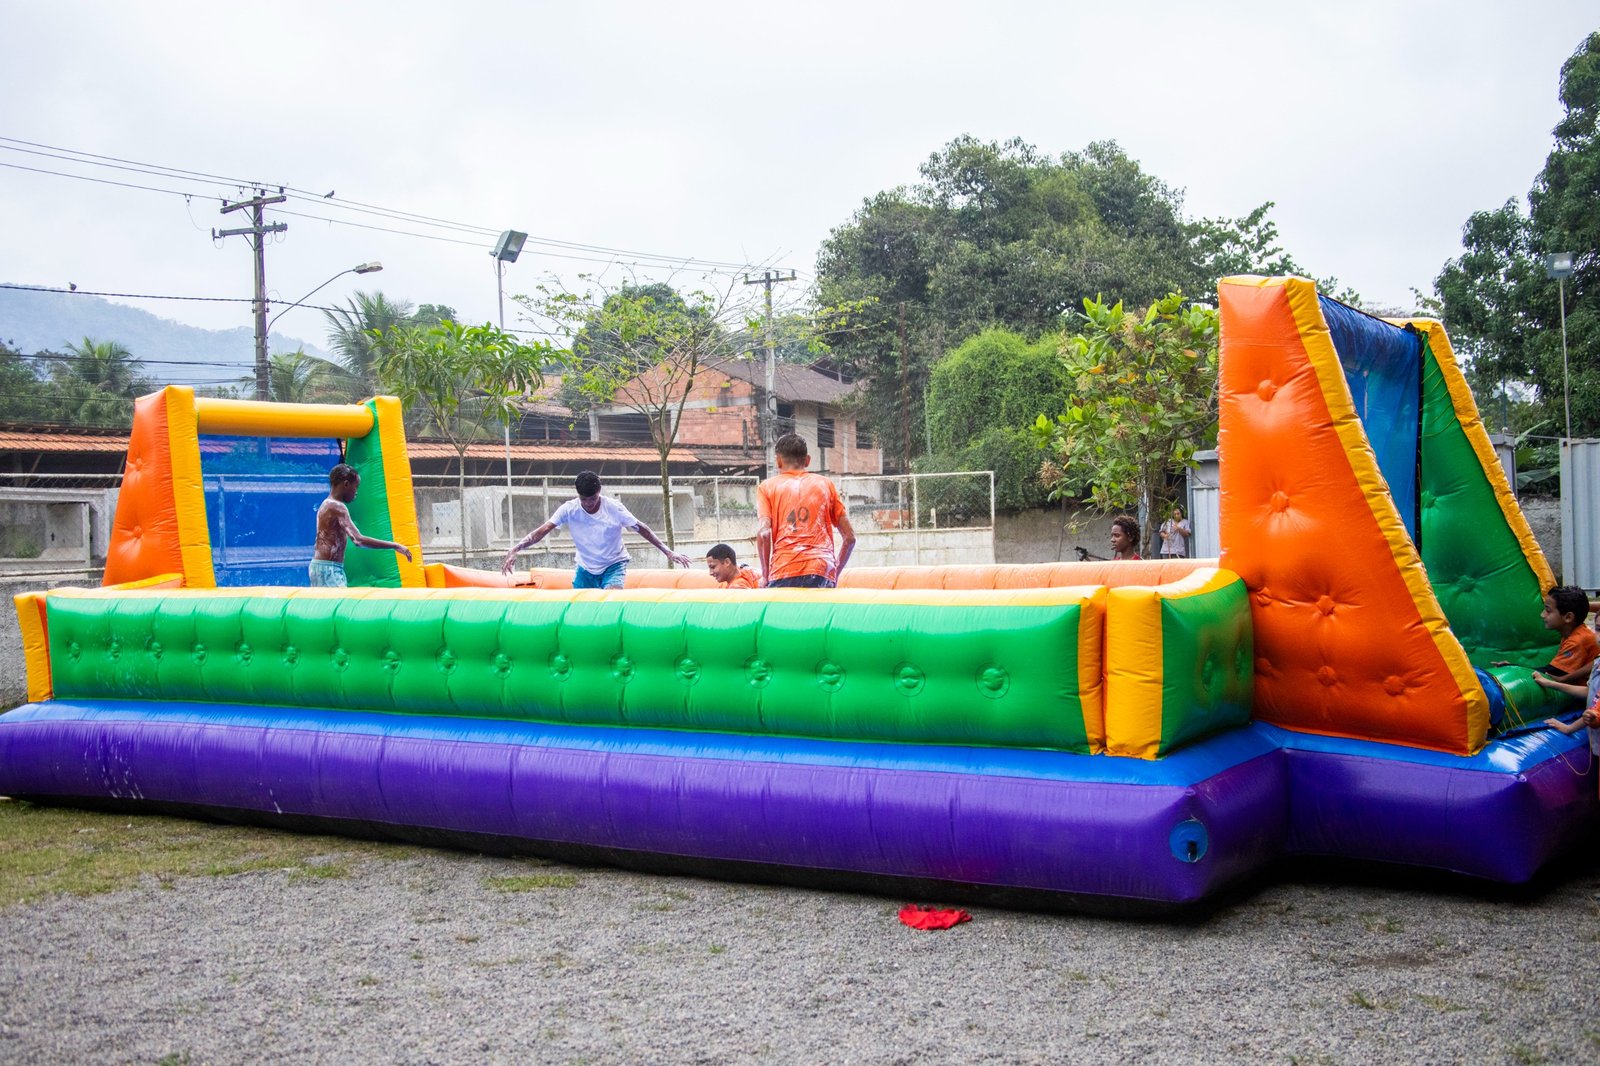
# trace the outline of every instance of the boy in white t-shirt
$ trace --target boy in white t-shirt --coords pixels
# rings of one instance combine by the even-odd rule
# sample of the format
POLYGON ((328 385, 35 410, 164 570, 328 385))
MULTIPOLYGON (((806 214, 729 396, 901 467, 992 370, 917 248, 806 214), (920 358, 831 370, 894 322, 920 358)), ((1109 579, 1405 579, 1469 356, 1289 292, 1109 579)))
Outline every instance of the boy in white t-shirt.
POLYGON ((520 552, 541 540, 559 526, 566 526, 574 544, 577 564, 573 584, 574 589, 623 589, 628 557, 621 535, 625 529, 634 530, 663 553, 672 562, 686 567, 691 564, 689 558, 668 548, 645 524, 633 516, 623 504, 613 498, 602 496, 600 477, 592 471, 583 471, 575 480, 576 499, 565 502, 545 522, 522 539, 508 552, 503 561, 502 573, 510 575, 520 552))

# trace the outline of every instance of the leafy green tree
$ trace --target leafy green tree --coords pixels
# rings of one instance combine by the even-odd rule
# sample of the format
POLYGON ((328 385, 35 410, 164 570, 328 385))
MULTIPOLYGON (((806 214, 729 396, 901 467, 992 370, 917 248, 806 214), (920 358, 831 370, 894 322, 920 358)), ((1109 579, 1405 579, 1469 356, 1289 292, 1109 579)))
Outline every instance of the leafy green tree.
POLYGON ((344 306, 323 312, 328 328, 327 340, 335 361, 343 372, 342 389, 345 399, 358 400, 377 392, 378 337, 393 328, 413 325, 414 307, 409 301, 391 300, 382 293, 356 291, 344 306))
POLYGON ((916 464, 919 471, 962 470, 994 470, 996 475, 996 505, 1014 511, 1044 504, 1050 489, 1040 480, 1040 451, 1031 428, 1038 415, 1063 412, 1071 400, 1072 379, 1059 353, 1062 337, 1050 333, 1033 342, 1014 332, 996 327, 978 334, 955 349, 933 368, 927 400, 928 434, 933 452, 916 464))
POLYGON ((552 323, 572 335, 562 391, 579 410, 615 405, 642 416, 658 455, 663 511, 663 536, 669 547, 675 547, 669 457, 680 431, 682 414, 696 382, 709 363, 743 354, 740 327, 746 325, 750 304, 736 279, 717 288, 681 293, 666 284, 637 285, 629 283, 612 290, 598 288, 580 293, 543 285, 536 296, 520 295, 514 298, 541 321, 552 323))
POLYGON ((1362 301, 1359 293, 1341 284, 1335 276, 1317 277, 1297 262, 1282 247, 1276 223, 1268 217, 1275 203, 1268 201, 1239 218, 1207 218, 1188 226, 1192 249, 1207 287, 1204 291, 1214 294, 1218 280, 1229 276, 1253 274, 1267 276, 1296 275, 1313 279, 1319 290, 1345 303, 1359 307, 1362 301))
POLYGON ((45 399, 46 384, 40 377, 32 363, 9 342, 0 341, 0 421, 22 423, 40 421, 45 399))
MULTIPOLYGON (((373 367, 379 384, 397 396, 408 411, 421 417, 430 430, 446 440, 458 454, 458 481, 463 535, 467 527, 465 491, 465 455, 471 444, 499 432, 518 412, 521 401, 535 392, 542 383, 540 368, 554 357, 551 348, 542 342, 529 344, 492 325, 466 326, 447 320, 434 325, 395 324, 373 334, 373 367)), ((466 562, 466 544, 463 536, 462 563, 466 562)))
MULTIPOLYGON (((1150 304, 1143 315, 1126 312, 1120 302, 1110 307, 1098 300, 1085 300, 1085 328, 1062 341, 1061 356, 1071 381, 1072 396, 1065 410, 1052 419, 1040 415, 1033 426, 1036 439, 1050 454, 1043 475, 1052 488, 1052 498, 1087 493, 1093 506, 1107 513, 1142 510, 1147 516, 1162 513, 1170 484, 1192 463, 1195 450, 1214 438, 1216 421, 1217 311, 1191 302, 1174 292, 1150 304)), ((1149 554, 1155 523, 1143 522, 1142 554, 1149 554)))
POLYGON ((1515 201, 1471 215, 1463 228, 1463 254, 1447 263, 1435 281, 1435 289, 1452 341, 1466 362, 1468 377, 1484 410, 1509 410, 1530 391, 1544 421, 1564 429, 1560 286, 1546 275, 1544 257, 1554 252, 1573 252, 1575 272, 1564 284, 1573 434, 1581 436, 1600 434, 1600 214, 1595 205, 1600 202, 1600 32, 1591 33, 1560 68, 1559 89, 1565 115, 1555 128, 1555 145, 1529 193, 1526 215, 1515 201))
POLYGON ((874 300, 877 311, 830 341, 837 358, 867 382, 866 413, 889 451, 910 462, 926 443, 923 401, 933 370, 945 353, 989 326, 1001 326, 1031 339, 1060 329, 1084 297, 1117 292, 1131 305, 1144 306, 1172 291, 1210 293, 1221 274, 1273 269, 1303 273, 1280 248, 1267 204, 1241 219, 1184 220, 1181 194, 1147 172, 1113 142, 1098 142, 1055 159, 1019 140, 993 144, 961 136, 921 166, 921 183, 871 196, 847 223, 833 230, 818 256, 818 297, 827 304, 874 300))

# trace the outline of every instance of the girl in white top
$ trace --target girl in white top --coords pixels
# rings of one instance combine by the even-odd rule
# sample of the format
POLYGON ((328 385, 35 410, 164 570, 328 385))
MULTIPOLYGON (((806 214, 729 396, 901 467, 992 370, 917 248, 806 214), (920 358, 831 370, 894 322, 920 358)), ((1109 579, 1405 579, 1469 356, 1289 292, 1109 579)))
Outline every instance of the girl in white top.
POLYGON ((1174 506, 1168 518, 1158 530, 1161 541, 1160 555, 1164 558, 1186 558, 1188 554, 1188 540, 1192 532, 1191 526, 1184 516, 1184 512, 1182 506, 1174 506))

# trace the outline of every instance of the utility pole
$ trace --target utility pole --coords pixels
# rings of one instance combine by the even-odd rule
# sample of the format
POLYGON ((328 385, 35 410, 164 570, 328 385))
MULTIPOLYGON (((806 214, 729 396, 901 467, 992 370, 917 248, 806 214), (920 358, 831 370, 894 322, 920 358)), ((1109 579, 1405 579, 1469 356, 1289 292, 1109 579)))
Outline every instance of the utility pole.
POLYGON ((772 289, 774 285, 796 280, 796 273, 791 270, 787 277, 770 270, 764 272, 760 279, 745 275, 744 285, 763 285, 765 289, 765 318, 764 327, 766 358, 765 373, 765 396, 766 414, 761 423, 767 476, 772 477, 776 471, 774 447, 776 438, 777 399, 775 393, 775 342, 772 326, 772 289))
POLYGON ((284 202, 287 198, 281 193, 268 197, 263 189, 257 189, 257 196, 253 199, 226 205, 221 209, 223 214, 247 208, 252 209, 252 226, 211 232, 214 239, 237 235, 251 236, 254 253, 254 301, 256 400, 266 401, 269 397, 269 368, 267 352, 267 305, 264 266, 264 236, 269 233, 283 232, 288 228, 286 223, 263 224, 263 208, 267 205, 284 202))

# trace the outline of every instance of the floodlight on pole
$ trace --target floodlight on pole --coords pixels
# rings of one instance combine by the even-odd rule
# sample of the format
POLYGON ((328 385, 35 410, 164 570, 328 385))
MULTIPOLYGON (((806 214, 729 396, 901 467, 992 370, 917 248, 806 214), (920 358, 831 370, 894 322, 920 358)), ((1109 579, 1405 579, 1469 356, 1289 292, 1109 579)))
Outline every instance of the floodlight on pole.
POLYGON ((1545 261, 1547 276, 1558 281, 1558 299, 1559 303, 1563 365, 1563 393, 1566 437, 1569 441, 1572 436, 1570 409, 1570 399, 1567 340, 1565 322, 1564 280, 1574 272, 1574 254, 1569 252, 1547 254, 1545 261))
MULTIPOLYGON (((504 306, 503 283, 505 264, 516 262, 527 238, 527 233, 508 229, 501 233, 491 254, 495 262, 499 324, 500 329, 504 331, 504 306)), ((513 497, 511 443, 509 429, 509 419, 503 425, 504 437, 507 497, 506 504, 507 530, 508 538, 515 538, 516 531, 513 522, 513 497)))
POLYGON ((331 283, 346 274, 366 274, 381 271, 383 267, 380 261, 369 261, 340 271, 297 300, 284 307, 267 322, 266 328, 270 332, 271 324, 289 310, 301 305, 312 296, 331 283))

